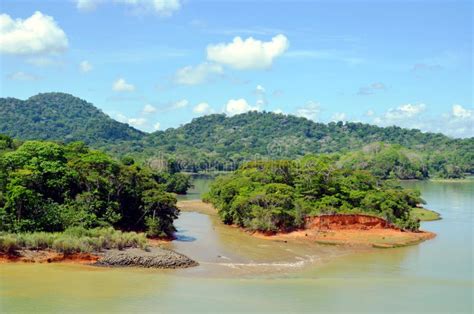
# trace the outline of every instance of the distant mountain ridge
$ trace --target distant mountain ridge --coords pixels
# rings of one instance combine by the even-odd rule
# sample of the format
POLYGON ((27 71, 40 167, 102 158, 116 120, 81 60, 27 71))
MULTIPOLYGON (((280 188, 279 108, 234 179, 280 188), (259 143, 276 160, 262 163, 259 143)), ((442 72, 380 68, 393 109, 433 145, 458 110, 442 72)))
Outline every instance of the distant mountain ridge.
POLYGON ((196 118, 182 126, 148 134, 135 129, 126 124, 113 120, 91 104, 72 95, 60 93, 47 93, 34 96, 24 101, 13 98, 0 98, 0 132, 18 139, 33 139, 56 140, 66 142, 80 140, 93 147, 99 148, 117 156, 131 155, 142 160, 158 158, 167 158, 180 162, 180 169, 195 171, 211 168, 232 168, 245 161, 257 158, 284 159, 294 159, 312 153, 343 153, 361 149, 368 144, 378 142, 400 145, 419 155, 420 160, 438 172, 449 166, 456 166, 458 172, 474 172, 474 138, 462 139, 454 139, 440 133, 424 133, 419 130, 396 127, 380 127, 368 124, 348 122, 318 123, 305 118, 268 112, 249 112, 229 117, 223 114, 215 114, 196 118))
POLYGON ((31 97, 26 100, 22 100, 14 98, 0 98, 0 132, 19 139, 30 139, 57 140, 67 142, 80 140, 92 145, 100 143, 134 140, 142 139, 145 133, 112 119, 90 103, 69 94, 61 93, 43 93, 31 97))

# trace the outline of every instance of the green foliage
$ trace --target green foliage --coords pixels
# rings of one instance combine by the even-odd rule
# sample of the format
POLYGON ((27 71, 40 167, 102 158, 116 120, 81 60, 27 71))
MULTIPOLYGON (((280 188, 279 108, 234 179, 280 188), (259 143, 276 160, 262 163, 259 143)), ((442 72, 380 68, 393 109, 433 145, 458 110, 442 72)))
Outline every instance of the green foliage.
MULTIPOLYGON (((373 164, 378 171, 375 175, 391 178, 423 178, 432 177, 455 178, 463 177, 465 173, 474 173, 474 138, 453 139, 441 134, 425 133, 393 126, 384 128, 361 123, 317 123, 304 118, 267 112, 250 112, 229 117, 219 113, 197 118, 185 125, 149 134, 143 133, 125 124, 113 120, 92 105, 78 98, 62 93, 47 93, 34 96, 24 101, 12 98, 0 98, 0 132, 19 139, 38 139, 59 140, 64 142, 83 141, 95 148, 101 149, 122 159, 125 165, 132 165, 132 160, 141 162, 159 159, 167 160, 168 166, 167 172, 174 173, 181 170, 192 172, 207 170, 233 170, 247 161, 258 159, 297 159, 307 154, 322 153, 346 153, 361 149, 370 143, 382 142, 392 146, 375 144, 367 151, 353 154, 356 161, 347 165, 359 169, 368 169, 367 163, 373 164)), ((5 144, 0 137, 0 153, 5 144)))
POLYGON ((149 168, 130 163, 120 163, 103 153, 89 149, 81 143, 72 143, 67 146, 49 142, 28 141, 16 149, 0 155, 0 231, 17 232, 45 231, 52 232, 62 231, 73 226, 80 226, 86 228, 105 227, 109 226, 129 230, 145 230, 147 217, 153 217, 159 220, 157 232, 164 236, 170 236, 174 231, 173 220, 177 218, 178 212, 175 195, 167 192, 179 187, 179 192, 185 192, 187 180, 180 187, 177 181, 183 175, 177 174, 157 179, 162 174, 156 173, 149 168))
POLYGON ((12 254, 21 249, 38 250, 52 249, 65 254, 70 254, 84 252, 98 252, 105 249, 120 249, 135 247, 146 248, 146 238, 143 234, 139 234, 135 232, 124 232, 110 228, 103 228, 87 229, 80 227, 73 227, 61 232, 52 233, 48 232, 20 233, 10 234, 12 233, 0 233, 0 252, 5 253, 12 254))
MULTIPOLYGON (((71 95, 62 93, 44 93, 29 98, 25 101, 13 98, 0 98, 0 133, 25 140, 29 139, 75 141, 80 140, 90 144, 106 143, 127 140, 136 140, 142 137, 143 133, 125 124, 115 121, 89 103, 71 95)), ((0 138, 0 148, 2 143, 0 138)))
MULTIPOLYGON (((173 159, 178 162, 180 169, 192 172, 204 170, 234 170, 244 162, 259 159, 298 159, 308 154, 321 153, 338 153, 343 154, 366 147, 368 143, 375 143, 374 147, 381 146, 380 157, 377 150, 363 151, 356 157, 364 169, 365 158, 378 167, 382 176, 402 178, 424 178, 438 176, 448 176, 455 177, 460 173, 474 173, 474 138, 462 139, 453 139, 441 134, 425 133, 415 129, 411 130, 393 126, 384 128, 361 123, 334 123, 324 124, 293 116, 263 112, 250 112, 230 117, 220 114, 211 115, 198 118, 178 128, 153 133, 143 139, 139 151, 135 150, 134 154, 142 159, 153 158, 158 155, 173 159)), ((126 146, 118 143, 113 150, 130 152, 126 146)))
POLYGON ((391 182, 384 181, 363 170, 340 169, 337 164, 337 157, 325 155, 319 156, 309 155, 298 161, 263 161, 246 163, 232 174, 218 177, 211 187, 204 200, 212 203, 218 210, 219 215, 224 223, 235 224, 248 229, 267 232, 286 231, 301 227, 306 216, 339 213, 357 213, 374 215, 385 219, 403 229, 417 230, 420 222, 410 215, 412 208, 423 202, 418 191, 405 190, 391 182))
POLYGON ((362 148, 361 150, 345 154, 339 162, 344 168, 353 169, 368 170, 374 175, 383 179, 424 179, 428 178, 428 167, 425 160, 421 154, 409 150, 399 145, 390 145, 382 143, 373 143, 362 148))

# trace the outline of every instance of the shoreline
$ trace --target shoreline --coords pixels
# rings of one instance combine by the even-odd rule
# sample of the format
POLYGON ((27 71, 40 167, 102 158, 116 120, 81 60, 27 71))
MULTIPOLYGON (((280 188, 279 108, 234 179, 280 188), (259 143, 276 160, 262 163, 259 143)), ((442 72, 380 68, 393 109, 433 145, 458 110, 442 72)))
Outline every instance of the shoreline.
MULTIPOLYGON (((391 248, 414 245, 436 237, 436 233, 420 230, 416 232, 401 230, 389 224, 383 219, 374 216, 359 214, 361 215, 325 215, 307 218, 306 228, 288 232, 280 232, 273 234, 252 231, 236 226, 229 226, 232 228, 238 229, 252 236, 268 240, 289 242, 296 241, 308 241, 326 245, 342 245, 352 247, 357 246, 362 247, 385 248, 391 248), (336 221, 327 223, 321 229, 321 226, 311 225, 311 221, 317 220, 324 216, 329 217, 336 217, 336 221), (340 218, 346 220, 351 216, 357 218, 356 221, 342 222, 340 218)), ((182 211, 192 211, 210 215, 217 215, 217 211, 211 204, 205 203, 200 200, 187 200, 185 201, 179 201, 177 205, 182 211)), ((423 221, 441 220, 439 213, 421 207, 418 211, 417 216, 422 218, 423 214, 431 213, 436 215, 436 219, 419 219, 423 221)))
MULTIPOLYGON (((197 262, 182 254, 166 248, 155 245, 147 248, 146 250, 138 248, 128 248, 120 250, 116 249, 105 250, 100 252, 66 254, 49 249, 41 250, 20 249, 12 253, 0 253, 0 264, 13 263, 66 263, 105 267, 127 267, 150 268, 168 269, 185 268, 197 266, 197 262)), ((162 244, 165 240, 159 240, 162 244)))

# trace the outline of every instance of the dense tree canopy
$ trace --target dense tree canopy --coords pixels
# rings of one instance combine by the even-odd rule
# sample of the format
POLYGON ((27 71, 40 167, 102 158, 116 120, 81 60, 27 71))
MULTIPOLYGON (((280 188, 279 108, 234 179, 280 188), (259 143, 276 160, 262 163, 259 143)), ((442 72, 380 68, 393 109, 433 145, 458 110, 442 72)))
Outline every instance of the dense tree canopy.
MULTIPOLYGON (((466 139, 452 139, 444 135, 392 127, 383 128, 361 123, 334 123, 324 124, 293 116, 263 112, 249 112, 244 114, 228 117, 222 114, 216 114, 198 118, 178 128, 159 131, 148 136, 142 142, 141 148, 136 147, 135 153, 145 159, 158 155, 167 156, 178 161, 181 168, 187 171, 197 171, 209 169, 224 170, 234 170, 244 162, 259 159, 297 159, 309 153, 336 153, 343 154, 363 148, 370 143, 383 142, 396 148, 398 157, 384 160, 392 173, 401 178, 425 178, 429 176, 459 177, 467 172, 474 173, 474 138, 466 139)), ((119 145, 110 149, 120 152, 124 148, 119 145)), ((383 154, 390 155, 389 149, 384 149, 383 154)), ((375 153, 371 151, 368 155, 375 153)))
POLYGON ((211 169, 220 170, 234 170, 244 162, 259 159, 298 159, 308 154, 321 153, 337 153, 342 154, 361 149, 368 144, 378 142, 402 146, 396 153, 390 149, 382 149, 382 156, 376 156, 378 150, 370 150, 364 158, 360 153, 352 156, 357 159, 356 164, 367 159, 380 166, 382 161, 386 163, 383 176, 406 178, 422 178, 438 176, 452 178, 462 177, 466 173, 474 173, 474 138, 462 139, 453 139, 441 134, 425 133, 415 129, 411 130, 393 126, 384 128, 361 123, 341 122, 325 124, 294 116, 267 112, 250 112, 230 117, 220 113, 197 118, 191 122, 177 128, 148 134, 139 131, 123 123, 115 121, 87 102, 67 94, 59 93, 47 93, 34 96, 24 101, 12 98, 0 98, 0 132, 14 137, 19 140, 32 139, 44 139, 68 142, 80 140, 95 148, 101 149, 117 157, 131 156, 140 161, 153 162, 156 158, 174 160, 178 169, 193 172, 211 169))
MULTIPOLYGON (((88 149, 83 143, 75 142, 65 145, 49 142, 27 141, 15 150, 0 150, 0 231, 19 232, 30 231, 61 231, 73 226, 81 226, 87 228, 110 226, 126 230, 146 230, 152 236, 170 236, 174 230, 173 221, 178 215, 175 195, 166 191, 173 191, 168 181, 174 175, 155 172, 144 166, 140 166, 129 160, 125 163, 117 161, 101 152, 88 149)), ((178 180, 185 181, 184 186, 189 185, 189 180, 180 176, 178 180)), ((9 141, 3 136, 0 141, 9 141)))
POLYGON ((31 97, 24 101, 13 98, 0 98, 0 132, 21 140, 59 140, 67 142, 80 141, 96 146, 119 141, 141 139, 144 133, 112 119, 88 102, 64 93, 45 93, 31 97))
POLYGON ((426 159, 420 154, 405 148, 399 145, 390 145, 382 143, 374 143, 364 147, 360 150, 348 153, 341 156, 338 164, 347 169, 353 169, 366 170, 370 172, 374 175, 382 179, 425 179, 429 177, 428 167, 426 159))
POLYGON ((342 169, 338 167, 334 158, 330 156, 319 156, 309 155, 298 161, 283 160, 250 162, 245 164, 232 174, 218 177, 205 197, 206 201, 210 202, 218 209, 219 215, 224 223, 238 225, 252 230, 269 231, 291 230, 302 226, 305 217, 322 214, 341 213, 360 213, 374 215, 385 219, 401 228, 417 231, 420 223, 410 215, 411 210, 418 204, 423 202, 418 191, 404 189, 390 182, 378 179, 366 171, 342 169))

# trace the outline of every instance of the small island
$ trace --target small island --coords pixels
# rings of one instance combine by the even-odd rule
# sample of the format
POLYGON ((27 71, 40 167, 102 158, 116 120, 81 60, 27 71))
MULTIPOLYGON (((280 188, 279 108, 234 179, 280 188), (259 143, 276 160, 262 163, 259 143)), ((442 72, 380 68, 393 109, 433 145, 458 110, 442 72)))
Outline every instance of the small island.
POLYGON ((415 244, 434 237, 433 233, 419 230, 420 221, 437 218, 434 212, 419 207, 424 201, 417 190, 402 189, 395 181, 385 181, 364 170, 354 170, 338 167, 335 158, 329 155, 309 155, 297 161, 282 160, 249 162, 230 175, 218 177, 203 200, 215 206, 222 222, 240 227, 258 236, 276 240, 287 240, 303 238, 323 244, 369 245, 375 247, 395 247, 415 244))

